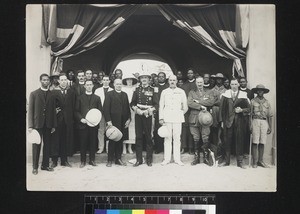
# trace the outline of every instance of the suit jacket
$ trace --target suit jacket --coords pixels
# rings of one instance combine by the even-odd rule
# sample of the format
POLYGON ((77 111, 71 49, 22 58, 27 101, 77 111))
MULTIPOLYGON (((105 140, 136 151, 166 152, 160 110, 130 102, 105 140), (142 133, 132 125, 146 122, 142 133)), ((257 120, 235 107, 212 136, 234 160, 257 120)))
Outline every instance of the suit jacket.
POLYGON ((119 129, 122 133, 124 130, 125 123, 129 118, 130 120, 130 110, 128 98, 127 94, 121 90, 120 94, 114 90, 107 92, 105 99, 103 107, 104 113, 105 121, 111 121, 113 125, 119 129))
POLYGON ((73 90, 74 90, 76 98, 76 99, 80 96, 85 93, 85 89, 83 85, 81 85, 78 83, 74 83, 71 88, 73 90))
POLYGON ((86 117, 86 115, 90 109, 95 108, 100 110, 102 114, 102 111, 103 113, 101 101, 99 97, 94 94, 90 94, 91 98, 89 100, 89 96, 84 93, 85 94, 80 95, 76 101, 75 114, 75 115, 77 122, 77 128, 82 129, 86 128, 88 124, 84 124, 80 122, 81 119, 86 117))
MULTIPOLYGON (((193 82, 189 82, 188 80, 185 82, 184 83, 181 87, 185 92, 187 98, 188 96, 190 91, 196 89, 197 89, 197 87, 195 83, 195 78, 193 82)), ((184 116, 185 118, 185 125, 189 124, 188 123, 188 119, 190 114, 190 107, 187 112, 186 112, 184 116)))
MULTIPOLYGON (((248 98, 247 97, 247 93, 239 90, 236 96, 236 98, 234 101, 231 94, 231 90, 227 90, 226 92, 221 95, 220 108, 219 115, 220 121, 224 123, 224 127, 230 128, 235 120, 238 123, 244 123, 244 117, 247 117, 247 115, 250 111, 250 102, 248 98), (240 113, 235 113, 235 107, 239 107, 244 110, 240 113)), ((244 126, 246 124, 240 124, 240 127, 244 126)))
POLYGON ((48 90, 46 99, 45 100, 44 92, 39 88, 31 93, 29 98, 28 117, 28 127, 36 129, 43 128, 45 124, 47 128, 55 128, 57 125, 56 111, 55 104, 55 99, 53 99, 53 92, 49 90, 48 90))
POLYGON ((247 96, 249 100, 252 100, 254 97, 254 95, 252 91, 248 88, 247 88, 244 90, 243 91, 240 87, 240 90, 247 93, 247 96))
POLYGON ((62 93, 60 89, 56 90, 53 90, 53 94, 56 101, 56 107, 58 107, 62 110, 57 114, 57 120, 58 124, 62 123, 64 121, 66 125, 73 125, 74 121, 75 101, 75 93, 72 89, 68 88, 67 90, 66 88, 66 92, 65 97, 62 93))
MULTIPOLYGON (((104 104, 105 98, 104 88, 102 87, 98 88, 97 88, 94 93, 96 95, 100 97, 102 105, 104 104)), ((114 90, 113 88, 109 87, 107 92, 114 90)))

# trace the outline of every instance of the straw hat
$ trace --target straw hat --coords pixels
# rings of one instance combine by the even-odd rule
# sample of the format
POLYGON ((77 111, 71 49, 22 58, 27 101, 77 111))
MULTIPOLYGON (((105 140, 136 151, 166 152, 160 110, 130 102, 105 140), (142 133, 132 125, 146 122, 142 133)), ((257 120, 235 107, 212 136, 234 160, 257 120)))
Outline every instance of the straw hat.
POLYGON ((123 136, 122 132, 117 128, 114 126, 109 127, 106 131, 106 134, 107 138, 111 140, 116 142, 121 140, 123 136))
POLYGON ((27 142, 33 144, 39 144, 41 143, 41 139, 40 135, 37 130, 33 129, 29 134, 28 132, 27 138, 27 142))
POLYGON ((132 74, 129 75, 124 77, 123 77, 122 81, 123 85, 127 85, 127 81, 125 80, 129 79, 132 79, 133 83, 132 81, 132 85, 135 85, 137 82, 137 78, 132 74))
POLYGON ((95 108, 92 109, 87 112, 85 119, 87 120, 87 125, 91 127, 94 127, 98 125, 101 119, 102 115, 100 111, 101 110, 99 110, 95 108))
POLYGON ((251 89, 253 93, 257 93, 257 91, 262 90, 265 92, 263 93, 268 93, 270 90, 265 87, 264 85, 260 84, 259 83, 256 87, 251 89))

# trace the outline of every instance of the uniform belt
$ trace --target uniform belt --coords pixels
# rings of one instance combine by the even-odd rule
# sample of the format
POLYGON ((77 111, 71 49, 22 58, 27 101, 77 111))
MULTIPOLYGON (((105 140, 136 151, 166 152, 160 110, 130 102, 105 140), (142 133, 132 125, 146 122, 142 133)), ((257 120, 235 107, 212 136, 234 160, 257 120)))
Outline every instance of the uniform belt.
POLYGON ((263 120, 267 120, 268 119, 256 116, 253 116, 253 119, 263 120))
POLYGON ((140 104, 137 104, 137 107, 143 110, 145 110, 153 107, 154 106, 140 104))

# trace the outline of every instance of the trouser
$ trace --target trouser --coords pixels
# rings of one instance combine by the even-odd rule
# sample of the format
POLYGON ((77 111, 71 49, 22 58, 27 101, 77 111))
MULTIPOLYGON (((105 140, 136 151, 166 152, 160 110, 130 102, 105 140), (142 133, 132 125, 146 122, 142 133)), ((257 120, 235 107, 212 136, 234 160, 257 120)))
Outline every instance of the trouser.
POLYGON ((232 124, 232 125, 230 128, 224 127, 224 142, 225 156, 225 160, 226 164, 230 164, 231 147, 234 143, 235 144, 236 152, 237 163, 241 163, 243 159, 243 142, 240 141, 241 133, 238 133, 237 128, 233 127, 236 125, 234 124, 232 124))
POLYGON ((164 141, 164 160, 168 162, 170 162, 172 153, 172 138, 173 140, 173 149, 174 161, 176 162, 180 162, 180 137, 182 128, 181 123, 166 123, 165 122, 166 126, 171 134, 171 136, 165 138, 164 141))
MULTIPOLYGON (((43 154, 42 163, 42 167, 49 167, 50 146, 51 129, 44 126, 43 128, 37 129, 36 129, 40 135, 43 143, 43 154)), ((40 152, 41 148, 41 144, 32 144, 32 149, 33 167, 34 169, 38 169, 40 152)))
POLYGON ((146 150, 147 156, 146 154, 146 159, 148 162, 152 162, 153 148, 153 144, 151 138, 151 132, 152 120, 152 116, 151 116, 147 118, 145 116, 137 115, 136 113, 135 118, 135 122, 136 142, 136 157, 138 162, 142 163, 142 159, 143 139, 143 133, 145 133, 146 145, 146 150))
POLYGON ((190 131, 193 137, 194 143, 194 150, 197 151, 195 150, 199 151, 200 147, 200 139, 201 141, 201 138, 203 143, 207 143, 209 142, 210 128, 209 126, 204 126, 198 125, 200 126, 190 126, 190 131))
POLYGON ((162 126, 159 123, 159 112, 157 112, 156 116, 155 114, 155 119, 153 135, 155 144, 155 149, 158 153, 159 152, 163 151, 164 147, 164 138, 161 138, 158 134, 158 129, 162 126))
POLYGON ((104 117, 102 117, 100 121, 98 132, 98 148, 101 153, 104 149, 105 143, 105 135, 106 123, 104 117))
POLYGON ((121 140, 117 142, 110 140, 109 139, 108 152, 108 161, 112 161, 116 160, 121 159, 122 151, 122 144, 123 146, 122 141, 123 141, 121 138, 121 140))
POLYGON ((61 164, 64 164, 67 160, 67 127, 65 123, 63 121, 56 129, 56 131, 55 131, 58 137, 57 138, 57 144, 58 144, 56 148, 55 149, 55 154, 52 158, 53 162, 56 162, 57 164, 58 158, 59 155, 61 159, 61 164))
POLYGON ((194 146, 193 141, 193 137, 190 131, 189 125, 187 124, 182 124, 181 141, 181 148, 184 149, 189 148, 187 149, 192 149, 194 146))
POLYGON ((89 160, 91 161, 95 161, 96 146, 97 140, 97 127, 91 127, 87 126, 83 129, 81 129, 79 130, 80 152, 81 158, 81 162, 86 162, 86 154, 88 148, 89 150, 89 160))

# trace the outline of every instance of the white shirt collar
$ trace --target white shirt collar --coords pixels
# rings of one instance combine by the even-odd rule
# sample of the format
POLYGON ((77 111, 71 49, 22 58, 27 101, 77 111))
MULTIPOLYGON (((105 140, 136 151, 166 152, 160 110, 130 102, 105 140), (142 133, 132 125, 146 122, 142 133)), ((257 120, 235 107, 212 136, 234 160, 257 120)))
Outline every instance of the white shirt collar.
POLYGON ((244 90, 243 91, 247 89, 248 88, 244 88, 240 87, 240 90, 244 90))
POLYGON ((48 91, 50 89, 47 89, 49 88, 45 89, 41 87, 40 89, 43 91, 48 91))
POLYGON ((121 89, 120 91, 116 90, 114 90, 118 93, 121 93, 121 89))
POLYGON ((164 83, 159 83, 160 86, 161 84, 161 86, 166 84, 164 83))
POLYGON ((84 83, 84 80, 83 82, 77 82, 81 85, 85 84, 84 83))
POLYGON ((91 92, 86 92, 88 91, 84 92, 87 94, 85 95, 91 95, 93 93, 91 92))
POLYGON ((192 80, 187 80, 190 82, 194 82, 196 80, 194 79, 192 80))

